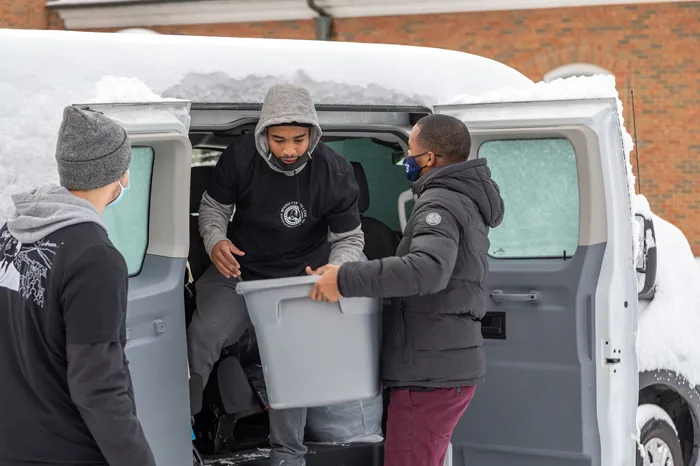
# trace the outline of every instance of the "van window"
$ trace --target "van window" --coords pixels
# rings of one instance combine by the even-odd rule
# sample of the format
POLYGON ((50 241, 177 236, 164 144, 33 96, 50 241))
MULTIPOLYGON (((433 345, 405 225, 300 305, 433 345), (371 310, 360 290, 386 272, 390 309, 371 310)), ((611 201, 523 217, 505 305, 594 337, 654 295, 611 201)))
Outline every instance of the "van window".
POLYGON ((578 245, 579 211, 578 181, 575 152, 571 142, 563 138, 546 139, 494 140, 485 142, 479 147, 478 157, 487 159, 494 179, 499 185, 505 204, 505 213, 503 223, 488 234, 491 244, 489 254, 496 258, 569 258, 574 255, 578 245))
POLYGON ((134 276, 140 273, 147 249, 151 184, 154 158, 154 150, 149 147, 133 147, 132 160, 130 170, 130 186, 117 206, 105 209, 103 217, 110 239, 126 260, 129 276, 134 276))
POLYGON ((359 162, 363 166, 368 183, 370 204, 369 209, 363 214, 381 221, 394 231, 400 231, 400 226, 398 214, 398 194, 410 188, 410 184, 406 178, 404 165, 395 165, 392 160, 393 149, 374 142, 369 138, 350 138, 340 141, 330 141, 325 143, 332 148, 350 162, 359 162))

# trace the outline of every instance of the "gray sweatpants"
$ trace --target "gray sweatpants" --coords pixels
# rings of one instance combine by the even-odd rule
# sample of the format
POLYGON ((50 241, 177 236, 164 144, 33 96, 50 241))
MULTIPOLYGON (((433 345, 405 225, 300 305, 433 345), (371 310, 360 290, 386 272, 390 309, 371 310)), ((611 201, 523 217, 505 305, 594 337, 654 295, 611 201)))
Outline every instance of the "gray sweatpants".
MULTIPOLYGON (((235 289, 238 279, 228 279, 219 273, 215 266, 211 265, 196 283, 196 300, 197 308, 188 329, 188 357, 191 376, 191 381, 200 380, 190 387, 202 385, 194 390, 201 390, 206 384, 214 365, 219 358, 222 349, 238 341, 248 327, 252 327, 244 298, 236 293, 235 289)), ((309 408, 301 408, 269 411, 270 423, 271 465, 276 466, 303 466, 307 449, 303 442, 308 414, 310 419, 315 419, 321 431, 317 432, 320 441, 346 441, 348 436, 358 434, 342 428, 344 426, 374 437, 381 433, 379 422, 381 422, 381 396, 375 400, 344 404, 333 407, 309 408), (339 411, 344 414, 334 416, 341 419, 340 423, 332 418, 329 428, 329 415, 339 411)))

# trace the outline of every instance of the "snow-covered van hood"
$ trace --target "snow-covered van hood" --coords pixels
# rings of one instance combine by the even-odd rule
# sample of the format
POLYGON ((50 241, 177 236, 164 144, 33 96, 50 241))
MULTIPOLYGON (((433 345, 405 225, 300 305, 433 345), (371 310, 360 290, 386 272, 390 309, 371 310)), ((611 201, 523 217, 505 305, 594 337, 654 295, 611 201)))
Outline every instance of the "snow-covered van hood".
POLYGON ((90 222, 95 223, 105 228, 100 213, 91 203, 70 193, 66 188, 50 184, 38 188, 30 192, 18 194, 11 196, 15 206, 15 213, 7 220, 7 226, 10 233, 22 243, 27 244, 37 242, 52 233, 66 227, 76 224, 90 222))

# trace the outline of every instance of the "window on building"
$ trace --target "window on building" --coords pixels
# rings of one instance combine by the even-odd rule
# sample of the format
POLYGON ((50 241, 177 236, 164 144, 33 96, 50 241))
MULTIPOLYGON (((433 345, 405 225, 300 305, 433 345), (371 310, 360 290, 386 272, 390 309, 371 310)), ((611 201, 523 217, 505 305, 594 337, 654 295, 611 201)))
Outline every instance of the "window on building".
POLYGON ((487 159, 494 179, 499 185, 505 204, 504 220, 500 226, 490 231, 489 236, 491 244, 489 254, 496 258, 569 258, 574 255, 578 244, 579 218, 579 202, 578 181, 575 152, 571 142, 563 138, 546 139, 495 140, 485 142, 479 147, 478 156, 487 159))
POLYGON ((611 75, 612 73, 605 69, 595 65, 587 63, 574 63, 561 66, 545 74, 543 80, 546 82, 550 82, 557 79, 562 79, 572 77, 592 76, 601 74, 606 75, 611 75))
POLYGON ((104 209, 103 220, 107 228, 109 238, 125 258, 127 265, 129 276, 139 275, 142 267, 148 244, 151 184, 155 151, 149 147, 134 147, 130 171, 130 189, 126 191, 120 203, 112 208, 104 209))

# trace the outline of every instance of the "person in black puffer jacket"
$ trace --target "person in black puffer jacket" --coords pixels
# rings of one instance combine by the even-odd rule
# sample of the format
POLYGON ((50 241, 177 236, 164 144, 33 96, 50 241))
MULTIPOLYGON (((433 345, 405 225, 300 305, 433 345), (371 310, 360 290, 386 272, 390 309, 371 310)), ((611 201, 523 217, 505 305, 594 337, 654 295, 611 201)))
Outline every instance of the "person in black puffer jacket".
POLYGON ((367 262, 349 262, 340 266, 328 265, 310 273, 322 275, 310 293, 312 299, 332 302, 344 297, 392 297, 392 310, 384 315, 382 374, 384 384, 391 389, 385 449, 385 466, 442 466, 452 431, 465 411, 485 373, 485 360, 480 320, 486 312, 487 296, 484 285, 489 270, 487 254, 489 249, 488 230, 501 224, 504 213, 504 203, 498 186, 492 178, 485 159, 467 160, 472 146, 468 129, 462 121, 446 115, 430 115, 420 120, 414 127, 409 142, 409 153, 404 162, 417 199, 396 256, 367 262))

